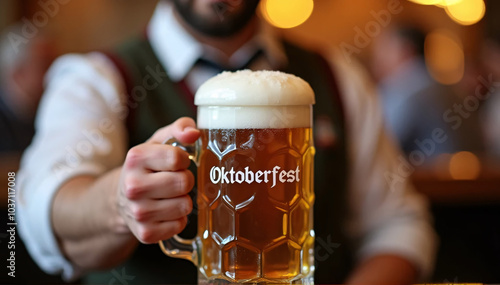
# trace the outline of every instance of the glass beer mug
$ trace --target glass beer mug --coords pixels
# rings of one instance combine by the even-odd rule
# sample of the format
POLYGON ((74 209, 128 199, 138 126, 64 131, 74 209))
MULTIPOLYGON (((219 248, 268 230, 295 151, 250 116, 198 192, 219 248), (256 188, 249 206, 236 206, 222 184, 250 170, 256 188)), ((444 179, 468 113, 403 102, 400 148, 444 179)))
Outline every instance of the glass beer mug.
POLYGON ((195 103, 198 107, 197 125, 202 135, 190 153, 198 167, 198 193, 197 197, 198 217, 198 231, 195 240, 186 240, 177 236, 167 241, 159 242, 163 252, 169 256, 188 259, 198 266, 199 284, 250 283, 265 283, 312 284, 314 271, 313 190, 313 163, 314 151, 311 121, 314 94, 309 84, 296 76, 274 71, 245 71, 225 72, 213 77, 201 86, 196 94, 195 103))

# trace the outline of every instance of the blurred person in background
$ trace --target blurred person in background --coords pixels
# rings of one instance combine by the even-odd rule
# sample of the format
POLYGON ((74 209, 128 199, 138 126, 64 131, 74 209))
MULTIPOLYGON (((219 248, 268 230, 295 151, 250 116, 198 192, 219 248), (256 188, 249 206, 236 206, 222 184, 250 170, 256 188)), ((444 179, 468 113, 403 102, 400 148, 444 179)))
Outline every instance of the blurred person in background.
POLYGON ((174 0, 160 1, 147 28, 147 36, 134 39, 113 52, 67 55, 57 60, 49 71, 48 84, 37 119, 37 136, 24 155, 19 176, 19 230, 32 256, 45 271, 71 279, 86 275, 89 283, 109 283, 116 279, 116 272, 128 275, 127 283, 197 283, 197 270, 190 262, 165 257, 156 243, 182 231, 182 237, 196 233, 196 214, 188 215, 194 204, 188 195, 195 182, 192 174, 186 169, 189 162, 187 154, 177 148, 161 144, 166 138, 173 137, 184 143, 194 142, 199 135, 193 120, 183 116, 196 117, 193 94, 204 81, 221 71, 246 68, 282 70, 300 76, 311 84, 317 96, 314 114, 316 152, 315 165, 315 239, 341 245, 334 248, 317 247, 315 281, 319 283, 408 284, 429 276, 433 267, 436 239, 425 199, 415 192, 404 176, 393 186, 384 177, 387 172, 397 173, 399 166, 397 147, 385 136, 382 117, 367 74, 356 64, 348 64, 339 56, 324 57, 282 40, 257 18, 255 12, 259 1, 174 0), (153 166, 157 170, 153 174, 148 168, 153 166))
POLYGON ((482 115, 482 119, 484 120, 483 129, 485 136, 487 152, 493 155, 498 159, 500 159, 500 35, 496 34, 495 36, 492 36, 486 41, 482 50, 482 61, 485 68, 486 74, 488 76, 489 86, 485 86, 490 93, 490 97, 484 102, 485 106, 482 115))
POLYGON ((450 87, 438 83, 429 74, 425 64, 424 49, 426 34, 416 26, 394 24, 386 28, 375 40, 371 60, 371 70, 378 82, 378 89, 384 113, 386 125, 407 155, 416 150, 423 151, 429 157, 442 153, 451 153, 463 150, 474 150, 476 142, 470 141, 472 136, 474 141, 480 137, 476 126, 472 130, 467 123, 456 129, 452 129, 452 125, 444 119, 445 111, 453 109, 455 103, 459 103, 459 98, 450 87), (447 136, 447 139, 432 141, 433 147, 426 143, 434 139, 436 129, 441 129, 439 137, 447 136), (477 136, 473 136, 475 132, 477 136))
POLYGON ((48 36, 40 33, 33 38, 28 39, 23 36, 21 23, 11 26, 4 30, 0 37, 0 132, 2 135, 2 140, 0 140, 0 152, 13 151, 22 151, 29 145, 34 134, 34 127, 33 123, 39 102, 43 92, 43 79, 46 72, 55 57, 54 45, 48 36))

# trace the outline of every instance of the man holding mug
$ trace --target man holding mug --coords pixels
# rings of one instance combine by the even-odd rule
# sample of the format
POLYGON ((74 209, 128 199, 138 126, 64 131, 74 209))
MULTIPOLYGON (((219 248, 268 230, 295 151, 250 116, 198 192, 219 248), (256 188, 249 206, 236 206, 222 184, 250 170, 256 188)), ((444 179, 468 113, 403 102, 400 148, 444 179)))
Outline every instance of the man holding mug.
POLYGON ((187 153, 178 148, 163 143, 172 136, 182 143, 193 143, 200 135, 193 120, 179 117, 196 117, 192 96, 202 83, 222 70, 243 69, 275 69, 298 75, 310 83, 316 95, 325 104, 316 104, 314 111, 315 143, 317 151, 315 162, 315 221, 316 243, 314 250, 316 269, 315 283, 410 283, 431 273, 436 241, 424 200, 413 192, 403 176, 394 177, 403 165, 392 143, 384 136, 382 117, 371 88, 359 67, 343 63, 338 57, 330 63, 321 56, 280 40, 254 14, 259 1, 160 0, 149 25, 146 38, 138 38, 111 53, 96 53, 64 56, 55 63, 49 74, 49 83, 39 114, 35 140, 25 155, 21 168, 19 201, 20 231, 31 254, 46 272, 61 273, 68 279, 79 277, 86 273, 118 266, 109 273, 91 273, 88 278, 91 283, 108 283, 118 271, 133 276, 128 282, 149 283, 196 283, 196 268, 190 264, 162 256, 156 243, 182 231, 187 237, 196 233, 196 222, 191 222, 193 203, 189 194, 194 184, 193 174, 187 169, 190 163, 187 153))

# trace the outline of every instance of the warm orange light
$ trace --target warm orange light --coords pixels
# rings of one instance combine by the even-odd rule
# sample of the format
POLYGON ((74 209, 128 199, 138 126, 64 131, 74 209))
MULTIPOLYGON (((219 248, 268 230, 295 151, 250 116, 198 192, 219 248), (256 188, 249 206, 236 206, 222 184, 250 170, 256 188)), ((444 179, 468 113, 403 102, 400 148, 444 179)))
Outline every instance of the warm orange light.
POLYGON ((429 34, 425 41, 425 59, 429 72, 434 79, 441 83, 450 85, 456 83, 462 79, 464 72, 464 54, 461 42, 453 33, 445 30, 439 30, 429 34))
POLYGON ((456 22, 462 25, 471 25, 476 23, 480 21, 483 17, 485 13, 485 8, 486 10, 485 4, 483 0, 463 0, 451 5, 447 5, 445 8, 447 14, 456 22))
POLYGON ((418 4, 425 5, 433 5, 440 4, 442 0, 408 0, 410 1, 418 4))
POLYGON ((309 17, 312 13, 314 5, 313 0, 263 0, 260 4, 261 12, 264 17, 268 22, 277 27, 282 28, 290 28, 295 27, 305 22, 309 17))
POLYGON ((464 0, 440 0, 442 1, 438 1, 440 2, 435 5, 442 8, 444 8, 448 6, 456 4, 464 0))
POLYGON ((464 151, 453 154, 450 160, 449 169, 451 177, 456 180, 471 180, 475 179, 479 176, 481 169, 481 165, 479 160, 476 155, 470 152, 464 151))
POLYGON ((454 21, 462 25, 471 25, 476 23, 481 20, 484 16, 486 8, 484 0, 408 0, 417 4, 426 5, 434 5, 439 7, 444 8, 449 17, 454 21))

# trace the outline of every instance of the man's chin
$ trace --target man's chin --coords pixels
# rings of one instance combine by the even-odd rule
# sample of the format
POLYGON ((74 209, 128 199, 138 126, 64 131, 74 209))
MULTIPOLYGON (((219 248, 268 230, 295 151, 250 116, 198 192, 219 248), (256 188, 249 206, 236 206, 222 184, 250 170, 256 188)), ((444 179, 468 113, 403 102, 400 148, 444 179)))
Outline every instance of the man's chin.
POLYGON ((223 3, 224 4, 234 6, 232 7, 241 5, 244 0, 199 0, 197 1, 205 2, 212 5, 215 4, 223 3))
POLYGON ((175 5, 179 14, 188 25, 196 31, 206 36, 225 38, 233 36, 243 29, 250 21, 255 14, 255 10, 258 3, 258 0, 194 0, 186 2, 179 0, 174 0, 175 5))
POLYGON ((196 0, 192 2, 192 9, 194 9, 197 14, 205 16, 209 16, 212 14, 217 14, 213 16, 219 17, 224 14, 229 12, 233 12, 237 9, 238 10, 242 9, 242 5, 244 0, 196 0))

